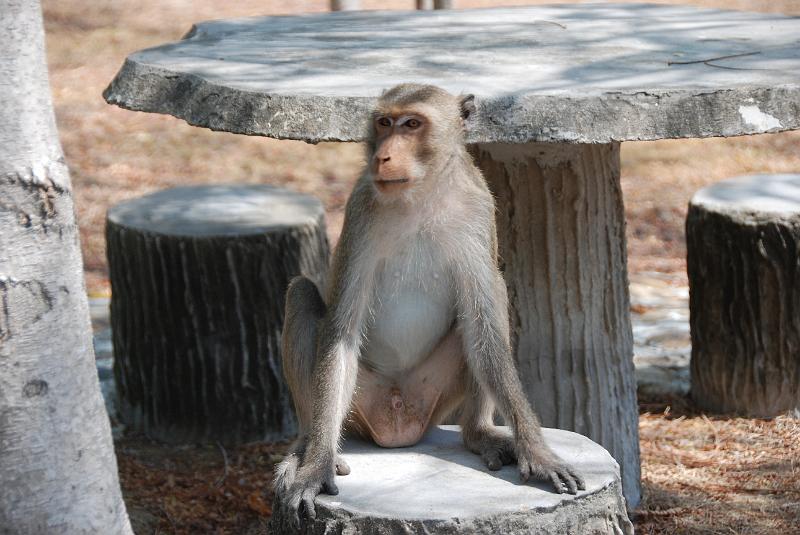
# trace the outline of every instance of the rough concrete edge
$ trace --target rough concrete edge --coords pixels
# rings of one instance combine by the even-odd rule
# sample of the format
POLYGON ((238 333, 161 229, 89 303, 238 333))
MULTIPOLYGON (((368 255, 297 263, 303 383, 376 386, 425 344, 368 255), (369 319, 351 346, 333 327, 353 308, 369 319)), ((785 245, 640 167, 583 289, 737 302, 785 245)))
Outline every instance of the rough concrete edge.
POLYGON ((199 234, 171 232, 162 231, 138 225, 122 219, 118 211, 126 205, 142 198, 162 191, 198 187, 206 187, 205 185, 195 186, 177 186, 154 191, 149 194, 124 200, 106 209, 105 224, 112 223, 127 230, 153 237, 166 237, 190 241, 195 240, 227 240, 234 238, 245 240, 250 239, 262 239, 265 235, 278 234, 285 234, 295 232, 304 232, 310 229, 326 227, 325 209, 317 196, 264 184, 218 184, 223 186, 228 185, 245 188, 254 187, 262 187, 287 190, 299 196, 307 197, 315 202, 315 211, 313 219, 301 224, 290 225, 282 224, 267 225, 249 229, 244 229, 235 233, 209 233, 199 234))
POLYGON ((745 226, 757 226, 773 224, 779 224, 796 227, 800 225, 800 211, 794 213, 783 211, 755 210, 747 208, 740 208, 720 203, 699 200, 694 197, 689 202, 689 213, 698 213, 703 212, 712 213, 724 217, 737 224, 745 226))
POLYGON ((570 533, 583 534, 633 534, 633 525, 628 517, 620 483, 616 480, 593 492, 582 495, 575 499, 562 501, 556 506, 535 508, 517 513, 476 517, 456 518, 445 520, 403 520, 391 518, 369 517, 338 509, 330 509, 326 503, 317 501, 317 519, 312 522, 306 522, 300 531, 291 525, 288 515, 284 514, 279 504, 275 504, 269 530, 274 533, 337 534, 358 533, 364 535, 451 533, 495 534, 536 533, 541 535, 570 533))
MULTIPOLYGON (((660 90, 629 92, 614 91, 591 93, 581 96, 549 95, 511 95, 478 100, 478 112, 468 135, 468 142, 500 142, 513 143, 536 142, 586 143, 677 138, 725 137, 800 129, 800 83, 769 87, 743 86, 735 89, 713 90, 660 90), (757 108, 760 113, 777 121, 779 126, 765 127, 775 122, 748 123, 742 107, 757 108)), ((365 123, 376 98, 305 95, 271 95, 214 84, 196 75, 168 70, 138 61, 135 53, 129 57, 103 94, 107 102, 134 111, 145 111, 172 115, 192 125, 220 131, 316 143, 326 141, 362 141, 366 135, 365 123)))

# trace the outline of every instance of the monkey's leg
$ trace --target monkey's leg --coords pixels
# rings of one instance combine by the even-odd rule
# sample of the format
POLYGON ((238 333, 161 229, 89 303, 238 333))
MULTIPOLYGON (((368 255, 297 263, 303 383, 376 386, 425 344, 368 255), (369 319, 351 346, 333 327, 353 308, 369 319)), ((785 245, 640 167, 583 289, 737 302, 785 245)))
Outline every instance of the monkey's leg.
MULTIPOLYGON (((310 393, 313 385, 312 375, 316 357, 316 343, 319 324, 326 312, 326 307, 315 284, 305 277, 297 277, 291 282, 287 291, 284 328, 282 335, 282 361, 284 374, 290 390, 299 424, 298 438, 291 447, 285 459, 276 467, 275 478, 276 488, 287 489, 293 483, 298 466, 305 452, 306 439, 311 425, 312 409, 310 393)), ((348 475, 351 469, 341 457, 336 457, 336 475, 348 475)))
MULTIPOLYGON (((504 280, 497 269, 484 269, 489 264, 490 252, 484 250, 483 266, 478 262, 459 264, 459 268, 465 270, 460 273, 459 320, 462 324, 468 365, 480 389, 497 402, 508 424, 513 428, 515 449, 519 471, 524 482, 533 477, 539 479, 549 479, 558 493, 568 491, 573 494, 585 487, 582 478, 551 451, 544 441, 538 419, 526 399, 511 355, 507 296, 504 280)), ((475 259, 481 258, 476 254, 475 259)))
MULTIPOLYGON (((311 420, 307 430, 302 458, 295 457, 296 470, 289 486, 276 486, 276 496, 292 513, 296 522, 299 526, 301 510, 310 518, 316 518, 314 499, 320 493, 335 495, 339 492, 334 480, 337 470, 338 451, 343 423, 348 413, 353 393, 355 389, 358 370, 358 339, 342 330, 342 324, 335 320, 330 312, 318 323, 318 339, 317 358, 313 363, 309 379, 310 389, 303 394, 309 397, 311 420)), ((302 395, 298 389, 296 397, 302 395)), ((339 466, 340 471, 345 467, 339 466)))

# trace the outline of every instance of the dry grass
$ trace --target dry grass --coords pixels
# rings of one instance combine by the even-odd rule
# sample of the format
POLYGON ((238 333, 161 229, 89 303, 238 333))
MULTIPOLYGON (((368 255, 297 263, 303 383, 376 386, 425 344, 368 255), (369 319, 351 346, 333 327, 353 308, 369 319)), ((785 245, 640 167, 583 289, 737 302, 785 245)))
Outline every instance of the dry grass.
MULTIPOLYGON (((108 293, 103 232, 105 212, 109 205, 157 189, 183 183, 224 182, 282 184, 320 196, 327 209, 332 240, 338 235, 345 199, 362 162, 361 147, 354 145, 318 145, 230 135, 190 127, 174 118, 126 111, 106 105, 100 94, 130 51, 181 38, 194 21, 214 18, 326 10, 328 1, 240 0, 232 3, 207 0, 100 0, 89 4, 64 0, 44 0, 51 81, 62 142, 72 174, 89 291, 96 294, 108 293)), ((646 403, 641 419, 641 445, 646 499, 635 519, 641 533, 800 533, 800 491, 797 470, 800 429, 796 421, 780 418, 771 421, 715 418, 698 415, 682 402, 670 412, 646 403)), ((684 272, 683 223, 688 200, 697 188, 727 177, 750 172, 797 172, 800 167, 800 133, 788 133, 728 139, 688 140, 623 144, 622 155, 631 271, 652 270, 684 272)), ((135 440, 118 443, 122 481, 128 505, 144 532, 189 533, 241 533, 244 526, 263 521, 268 496, 259 501, 252 492, 266 485, 273 458, 271 445, 232 451, 228 479, 216 486, 225 465, 216 449, 190 448, 177 450, 147 446, 135 440)), ((704 0, 691 2, 696 5, 800 14, 800 1, 704 0)), ((413 2, 363 0, 365 8, 411 8, 413 2)), ((462 0, 460 7, 488 6, 499 2, 462 0)), ((543 2, 501 2, 506 5, 543 2)))
POLYGON ((272 498, 270 489, 274 464, 281 459, 285 444, 253 444, 226 450, 217 445, 174 447, 165 447, 135 435, 116 442, 116 450, 121 481, 127 508, 135 531, 140 534, 167 533, 174 535, 193 535, 210 533, 243 535, 249 533, 263 535, 270 514, 272 498))
POLYGON ((710 416, 695 411, 685 400, 673 400, 672 404, 642 404, 646 411, 640 415, 640 442, 642 450, 642 473, 645 497, 635 516, 638 533, 650 534, 741 534, 800 533, 800 421, 786 416, 768 420, 710 416))

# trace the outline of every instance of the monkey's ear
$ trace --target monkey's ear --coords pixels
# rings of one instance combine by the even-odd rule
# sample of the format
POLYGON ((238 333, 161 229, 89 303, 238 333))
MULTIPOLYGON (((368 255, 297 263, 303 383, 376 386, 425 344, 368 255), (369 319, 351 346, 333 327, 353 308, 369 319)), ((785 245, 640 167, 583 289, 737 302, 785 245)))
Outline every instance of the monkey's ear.
POLYGON ((460 98, 460 108, 461 118, 466 121, 476 110, 474 100, 474 95, 470 94, 460 98))

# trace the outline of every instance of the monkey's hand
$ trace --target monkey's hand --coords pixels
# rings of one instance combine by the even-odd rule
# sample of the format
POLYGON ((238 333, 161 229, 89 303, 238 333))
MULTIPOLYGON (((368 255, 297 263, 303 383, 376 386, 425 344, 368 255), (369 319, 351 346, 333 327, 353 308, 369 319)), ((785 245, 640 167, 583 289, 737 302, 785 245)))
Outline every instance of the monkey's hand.
POLYGON ((544 444, 538 441, 517 440, 516 446, 518 467, 522 481, 527 481, 531 478, 551 481, 556 492, 561 493, 567 492, 571 494, 576 494, 578 490, 585 490, 585 484, 583 478, 557 456, 544 444))
POLYGON ((314 499, 320 493, 335 495, 339 492, 334 480, 337 468, 335 462, 316 461, 305 462, 297 468, 293 475, 293 481, 282 488, 276 487, 276 491, 280 503, 288 509, 295 521, 296 525, 300 525, 300 516, 303 514, 312 519, 316 518, 314 499))

